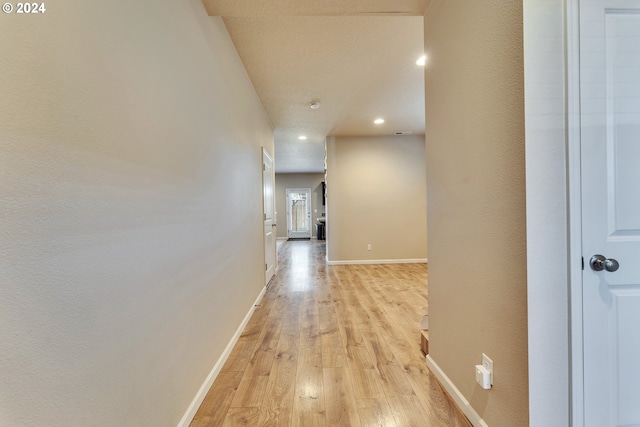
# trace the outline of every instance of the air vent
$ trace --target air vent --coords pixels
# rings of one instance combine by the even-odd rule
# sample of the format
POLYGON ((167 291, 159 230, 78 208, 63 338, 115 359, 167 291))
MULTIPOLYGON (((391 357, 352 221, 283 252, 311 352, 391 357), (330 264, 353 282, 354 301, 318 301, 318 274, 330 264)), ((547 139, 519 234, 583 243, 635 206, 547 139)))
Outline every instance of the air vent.
POLYGON ((414 132, 395 132, 395 135, 410 135, 414 132))

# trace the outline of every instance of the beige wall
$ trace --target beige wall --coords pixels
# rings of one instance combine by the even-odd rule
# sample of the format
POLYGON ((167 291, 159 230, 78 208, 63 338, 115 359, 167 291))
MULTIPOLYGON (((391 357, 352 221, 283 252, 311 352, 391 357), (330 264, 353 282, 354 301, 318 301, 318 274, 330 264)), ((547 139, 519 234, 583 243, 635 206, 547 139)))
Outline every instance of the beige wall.
POLYGON ((275 175, 276 197, 277 225, 277 237, 287 238, 286 194, 286 188, 310 188, 311 192, 312 234, 316 236, 316 226, 317 218, 325 212, 325 207, 322 203, 322 183, 325 177, 323 173, 284 173, 275 175))
POLYGON ((434 0, 425 17, 425 49, 429 59, 426 69, 426 123, 429 249, 430 347, 431 357, 469 402, 475 411, 492 427, 528 426, 526 237, 525 230, 525 206, 522 2, 513 0, 467 1, 434 0), (474 365, 481 363, 481 353, 485 353, 494 360, 494 387, 488 391, 481 389, 474 379, 474 365))
POLYGON ((384 137, 359 137, 329 138, 327 145, 327 241, 329 262, 383 260, 411 260, 427 258, 426 235, 426 178, 424 158, 425 152, 423 136, 388 136, 384 137), (367 244, 372 244, 372 251, 367 250, 367 244))
POLYGON ((261 144, 273 153, 273 132, 220 18, 208 18, 200 1, 141 0, 130 2, 56 0, 42 16, 0 15, 0 183, 0 277, 0 426, 176 426, 264 286, 262 221, 261 144))

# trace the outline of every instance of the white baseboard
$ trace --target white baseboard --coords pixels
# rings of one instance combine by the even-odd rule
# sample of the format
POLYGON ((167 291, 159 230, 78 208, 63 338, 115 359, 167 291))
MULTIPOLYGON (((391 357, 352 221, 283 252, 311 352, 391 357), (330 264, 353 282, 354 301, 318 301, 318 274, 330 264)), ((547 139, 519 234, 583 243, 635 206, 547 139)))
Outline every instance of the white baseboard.
POLYGON ((197 393, 184 415, 178 424, 178 427, 188 427, 211 387, 238 340, 260 301, 264 295, 267 289, 265 285, 252 306, 216 363, 197 393))
POLYGON ((281 240, 285 241, 289 239, 286 237, 277 237, 276 240, 281 240))
POLYGON ((422 263, 427 263, 428 261, 426 257, 421 259, 398 259, 364 260, 345 260, 331 261, 327 260, 327 265, 344 265, 367 264, 399 264, 422 263))
POLYGON ((431 357, 427 354, 426 359, 426 363, 429 370, 433 373, 449 395, 473 425, 475 427, 488 427, 487 423, 479 415, 471 406, 467 400, 448 377, 431 357))

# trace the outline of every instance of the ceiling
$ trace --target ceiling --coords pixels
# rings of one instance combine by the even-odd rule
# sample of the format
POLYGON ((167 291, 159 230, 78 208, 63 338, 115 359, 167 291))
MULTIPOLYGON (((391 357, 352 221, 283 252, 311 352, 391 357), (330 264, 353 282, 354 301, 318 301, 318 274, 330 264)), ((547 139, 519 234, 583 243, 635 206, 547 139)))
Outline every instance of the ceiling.
POLYGON ((392 135, 398 132, 424 133, 424 69, 414 62, 423 54, 423 17, 428 0, 201 0, 210 16, 221 16, 274 128, 275 140, 275 169, 277 173, 324 171, 324 143, 327 136, 359 136, 392 135), (320 109, 312 110, 309 106, 312 101, 320 101, 320 109), (372 122, 378 117, 386 121, 379 126, 372 122), (298 139, 303 134, 307 140, 298 139))

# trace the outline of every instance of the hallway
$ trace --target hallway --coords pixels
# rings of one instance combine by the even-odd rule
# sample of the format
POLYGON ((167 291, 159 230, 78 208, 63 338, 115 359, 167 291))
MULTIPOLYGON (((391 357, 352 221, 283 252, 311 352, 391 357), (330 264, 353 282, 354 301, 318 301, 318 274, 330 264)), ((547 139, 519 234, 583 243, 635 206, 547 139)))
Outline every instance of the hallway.
POLYGON ((471 426, 450 401, 426 367, 419 345, 418 323, 427 308, 426 290, 427 270, 424 264, 401 264, 326 266, 325 261, 325 243, 313 240, 286 242, 278 247, 279 270, 191 424, 195 427, 210 426, 421 426, 471 426))

